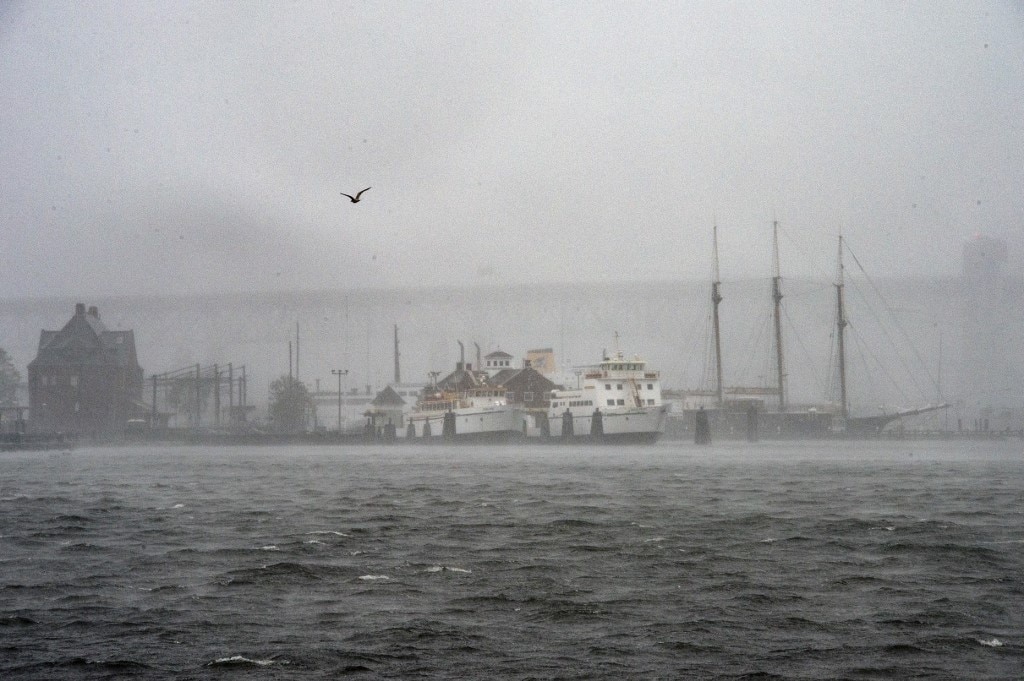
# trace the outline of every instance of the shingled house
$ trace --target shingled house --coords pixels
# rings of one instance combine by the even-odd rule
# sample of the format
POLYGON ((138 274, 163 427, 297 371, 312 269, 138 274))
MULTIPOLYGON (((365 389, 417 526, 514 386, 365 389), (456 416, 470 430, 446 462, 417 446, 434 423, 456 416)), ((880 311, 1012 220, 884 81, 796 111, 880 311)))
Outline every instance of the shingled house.
POLYGON ((37 433, 52 432, 91 437, 109 437, 122 434, 129 419, 144 416, 147 407, 142 403, 143 369, 138 365, 133 330, 109 331, 101 321, 97 308, 77 303, 74 315, 60 331, 42 330, 37 355, 28 367, 30 430, 37 433))
POLYGON ((506 389, 508 403, 520 406, 529 410, 546 410, 550 400, 550 392, 559 387, 531 366, 527 360, 524 367, 519 369, 505 369, 492 376, 491 382, 506 389))

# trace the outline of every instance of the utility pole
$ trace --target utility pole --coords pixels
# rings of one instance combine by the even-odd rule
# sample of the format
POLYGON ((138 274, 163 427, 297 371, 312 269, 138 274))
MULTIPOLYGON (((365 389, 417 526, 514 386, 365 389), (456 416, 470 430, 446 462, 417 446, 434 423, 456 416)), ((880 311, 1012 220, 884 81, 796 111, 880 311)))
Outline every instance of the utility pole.
POLYGON ((337 428, 340 435, 341 432, 342 402, 342 377, 348 374, 348 370, 336 369, 332 369, 330 372, 338 377, 338 407, 337 428))
POLYGON ((234 382, 233 363, 228 363, 229 411, 229 424, 234 425, 235 420, 234 382))
POLYGON ((400 357, 399 346, 398 329, 397 324, 394 327, 394 381, 397 385, 401 383, 400 370, 400 357))
POLYGON ((201 379, 201 368, 199 364, 195 364, 195 396, 196 400, 195 405, 195 416, 194 427, 198 429, 201 423, 200 408, 202 392, 201 379))
POLYGON ((213 367, 214 395, 215 426, 220 426, 221 397, 220 388, 220 373, 218 365, 214 363, 213 367))

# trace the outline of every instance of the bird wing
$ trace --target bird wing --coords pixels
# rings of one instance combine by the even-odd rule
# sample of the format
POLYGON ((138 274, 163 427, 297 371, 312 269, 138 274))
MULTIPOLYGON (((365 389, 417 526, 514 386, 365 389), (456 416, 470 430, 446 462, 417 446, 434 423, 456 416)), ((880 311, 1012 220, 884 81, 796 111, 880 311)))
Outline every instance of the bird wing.
POLYGON ((343 192, 340 194, 347 197, 351 199, 349 200, 355 201, 355 197, 354 197, 343 192))
POLYGON ((358 192, 356 196, 357 200, 365 191, 367 191, 372 188, 370 187, 368 187, 358 192))

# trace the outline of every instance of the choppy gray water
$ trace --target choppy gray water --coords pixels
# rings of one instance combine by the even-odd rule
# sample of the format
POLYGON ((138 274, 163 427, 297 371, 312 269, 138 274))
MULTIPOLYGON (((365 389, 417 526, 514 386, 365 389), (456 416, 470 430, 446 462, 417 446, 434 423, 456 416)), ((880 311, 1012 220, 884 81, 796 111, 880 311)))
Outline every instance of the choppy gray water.
POLYGON ((72 453, 6 453, 0 459, 0 679, 173 678, 177 679, 258 678, 926 678, 1015 679, 1024 667, 1024 444, 1008 443, 817 443, 696 446, 669 442, 638 448, 455 447, 83 449, 72 453))

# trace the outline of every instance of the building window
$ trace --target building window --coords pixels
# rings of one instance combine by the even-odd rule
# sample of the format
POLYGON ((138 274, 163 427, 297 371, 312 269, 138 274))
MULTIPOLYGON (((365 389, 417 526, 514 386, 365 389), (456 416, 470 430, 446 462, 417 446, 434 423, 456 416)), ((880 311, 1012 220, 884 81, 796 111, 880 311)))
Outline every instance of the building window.
POLYGON ((647 390, 653 390, 653 384, 648 384, 647 388, 649 389, 647 390))
POLYGON ((652 407, 655 403, 655 400, 653 399, 648 399, 647 403, 649 404, 647 405, 652 405, 652 407))
POLYGON ((616 387, 617 390, 622 390, 622 384, 617 384, 616 387))
POLYGON ((72 387, 74 387, 78 385, 78 376, 72 375, 69 380, 72 387))
POLYGON ((607 402, 607 406, 615 406, 615 400, 613 399, 608 399, 607 402))
POLYGON ((611 385, 609 384, 605 384, 605 389, 610 391, 611 389, 611 385))
POLYGON ((515 400, 515 393, 510 391, 511 392, 507 392, 507 401, 511 403, 516 401, 515 400))
POLYGON ((523 401, 526 402, 531 402, 534 400, 534 396, 533 392, 524 392, 523 395, 523 401))
POLYGON ((619 399, 618 398, 617 403, 619 406, 624 406, 624 399, 619 399))

